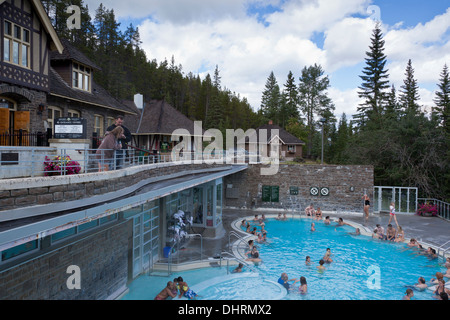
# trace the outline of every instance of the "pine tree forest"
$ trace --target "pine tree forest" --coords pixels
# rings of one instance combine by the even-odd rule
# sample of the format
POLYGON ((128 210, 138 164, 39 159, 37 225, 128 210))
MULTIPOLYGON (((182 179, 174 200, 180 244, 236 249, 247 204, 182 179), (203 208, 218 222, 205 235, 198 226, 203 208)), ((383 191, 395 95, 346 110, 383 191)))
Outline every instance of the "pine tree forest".
POLYGON ((326 95, 331 83, 321 65, 303 66, 293 66, 298 73, 290 71, 286 76, 285 82, 279 83, 272 71, 262 89, 260 109, 255 111, 244 97, 227 89, 225 84, 221 82, 220 66, 216 66, 214 73, 206 75, 203 79, 177 64, 173 56, 170 61, 158 61, 147 56, 141 46, 139 29, 130 24, 123 32, 115 17, 114 10, 101 5, 95 10, 95 17, 90 17, 87 6, 80 0, 48 0, 42 2, 59 36, 70 41, 103 70, 96 73, 95 80, 119 100, 132 100, 135 93, 143 94, 146 99, 163 99, 192 120, 203 121, 203 128, 232 129, 243 129, 256 128, 270 120, 305 142, 304 157, 314 161, 321 155, 322 124, 325 138, 324 151, 324 161, 329 164, 344 165, 349 164, 374 165, 375 185, 413 187, 419 187, 419 197, 435 198, 450 202, 450 125, 448 119, 450 111, 450 78, 448 66, 442 66, 442 71, 435 95, 434 105, 431 112, 425 113, 420 102, 418 82, 414 74, 414 61, 405 61, 405 74, 404 83, 399 89, 389 83, 388 57, 384 54, 385 44, 380 26, 376 25, 370 38, 371 43, 366 54, 366 67, 360 72, 361 83, 358 93, 363 102, 358 106, 356 115, 335 115, 333 101, 326 95), (68 30, 66 21, 70 15, 65 10, 70 4, 81 7, 82 22, 81 29, 68 30))

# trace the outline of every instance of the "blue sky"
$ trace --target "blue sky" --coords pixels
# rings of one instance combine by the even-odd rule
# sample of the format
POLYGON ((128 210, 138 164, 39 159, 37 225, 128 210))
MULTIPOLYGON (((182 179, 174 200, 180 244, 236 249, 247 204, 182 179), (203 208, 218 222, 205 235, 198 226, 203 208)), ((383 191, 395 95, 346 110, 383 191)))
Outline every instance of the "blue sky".
POLYGON ((213 74, 215 65, 219 66, 223 86, 247 98, 255 110, 259 109, 262 92, 267 78, 273 70, 281 88, 286 81, 288 72, 292 71, 297 80, 303 67, 317 63, 322 65, 331 80, 329 94, 336 106, 336 116, 345 112, 348 116, 355 113, 358 103, 357 88, 361 83, 359 76, 364 66, 364 60, 378 11, 382 24, 391 83, 399 89, 402 83, 408 58, 412 60, 421 89, 421 102, 426 109, 431 106, 439 76, 445 63, 450 64, 450 5, 448 1, 440 0, 421 1, 415 0, 243 0, 132 0, 124 1, 110 0, 84 0, 93 12, 101 2, 109 9, 114 9, 117 18, 124 28, 131 23, 139 27, 143 48, 150 59, 162 60, 174 56, 176 63, 181 64, 185 73, 192 72, 204 76, 208 73, 213 74), (377 9, 371 14, 367 9, 371 7, 377 9))

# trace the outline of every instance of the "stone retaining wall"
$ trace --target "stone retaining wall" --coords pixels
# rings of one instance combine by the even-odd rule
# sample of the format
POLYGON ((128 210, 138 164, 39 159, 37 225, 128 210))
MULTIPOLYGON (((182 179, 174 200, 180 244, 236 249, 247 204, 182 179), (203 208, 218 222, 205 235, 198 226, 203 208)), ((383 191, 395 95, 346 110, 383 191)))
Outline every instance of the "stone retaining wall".
POLYGON ((261 165, 250 165, 248 169, 244 171, 225 178, 225 192, 226 206, 241 208, 267 208, 291 210, 294 208, 303 210, 311 203, 316 207, 321 207, 322 211, 355 212, 363 212, 363 202, 362 197, 366 191, 368 195, 373 200, 374 175, 373 166, 304 165, 280 165, 278 174, 271 176, 261 175, 261 165), (263 186, 279 186, 279 202, 263 202, 263 186), (320 195, 320 188, 328 188, 329 192, 327 196, 320 195), (298 195, 290 195, 290 187, 298 188, 298 195), (311 187, 317 187, 318 195, 311 195, 311 187))

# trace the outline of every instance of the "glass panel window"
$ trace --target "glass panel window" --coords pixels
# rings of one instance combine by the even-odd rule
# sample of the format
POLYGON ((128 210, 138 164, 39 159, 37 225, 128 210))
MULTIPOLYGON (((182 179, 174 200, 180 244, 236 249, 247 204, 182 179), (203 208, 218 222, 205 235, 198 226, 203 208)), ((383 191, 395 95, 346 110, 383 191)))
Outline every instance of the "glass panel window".
POLYGON ((74 63, 73 66, 73 78, 72 83, 73 81, 73 87, 79 89, 90 92, 91 90, 90 86, 91 84, 90 78, 91 76, 91 72, 90 68, 84 66, 76 63, 74 63))
POLYGON ((5 35, 7 35, 11 36, 12 34, 12 25, 9 21, 5 21, 4 26, 5 26, 5 30, 4 31, 5 35))
POLYGON ((3 61, 11 63, 24 67, 29 67, 30 63, 30 31, 18 25, 12 23, 8 21, 4 21, 3 39, 3 61))
POLYGON ((8 38, 4 38, 4 60, 6 61, 10 61, 10 40, 8 38))
POLYGON ((18 64, 19 64, 19 43, 15 41, 13 43, 13 63, 18 64))
POLYGON ((104 133, 104 125, 103 127, 104 120, 103 116, 99 115, 94 115, 94 132, 97 132, 98 136, 98 137, 102 137, 104 133))
POLYGON ((68 237, 76 234, 76 227, 73 227, 66 230, 60 232, 54 233, 56 234, 51 235, 51 239, 53 243, 54 242, 68 237))
POLYGON ((23 254, 34 250, 38 248, 38 240, 34 240, 29 242, 28 242, 9 249, 2 251, 1 257, 3 262, 4 261, 10 259, 23 254))
POLYGON ((23 65, 27 65, 28 63, 28 51, 26 45, 22 44, 22 49, 21 51, 22 55, 22 59, 21 64, 23 65))

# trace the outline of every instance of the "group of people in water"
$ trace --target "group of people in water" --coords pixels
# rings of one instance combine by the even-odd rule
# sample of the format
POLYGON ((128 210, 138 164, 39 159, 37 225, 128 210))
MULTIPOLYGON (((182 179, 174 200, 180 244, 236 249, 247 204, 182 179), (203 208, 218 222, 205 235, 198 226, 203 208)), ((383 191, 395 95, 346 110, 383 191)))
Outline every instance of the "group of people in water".
POLYGON ((446 286, 446 281, 444 278, 450 279, 450 257, 446 259, 445 267, 447 269, 445 274, 441 272, 436 272, 435 277, 430 279, 428 285, 424 277, 419 277, 417 283, 412 286, 408 286, 403 300, 410 300, 414 295, 414 291, 423 291, 429 289, 433 292, 433 298, 440 300, 448 300, 450 295, 450 290, 446 286))
MULTIPOLYGON (((247 233, 257 236, 257 239, 248 241, 249 250, 245 253, 246 261, 257 263, 262 261, 259 254, 258 248, 255 244, 255 240, 258 243, 263 243, 267 241, 267 232, 265 229, 265 222, 266 218, 263 213, 261 216, 255 215, 251 222, 244 219, 242 220, 240 225, 242 230, 246 230, 247 233), (260 228, 259 232, 256 226, 260 228)), ((306 294, 308 291, 307 279, 303 276, 290 279, 286 273, 282 273, 278 281, 278 283, 285 287, 289 292, 297 289, 299 293, 306 294), (298 282, 298 290, 296 285, 298 282)), ((331 222, 329 215, 323 220, 322 216, 322 212, 319 207, 318 210, 314 210, 312 205, 306 209, 306 215, 316 220, 322 220, 329 226, 331 222)), ((322 259, 320 259, 317 270, 322 273, 326 269, 325 264, 333 263, 331 249, 327 248, 325 253, 322 259)), ((279 213, 275 219, 281 221, 287 220, 286 214, 279 213)), ((337 221, 336 227, 340 226, 349 225, 341 217, 337 221)), ((233 270, 234 273, 243 271, 244 264, 240 262, 237 268, 233 270)), ((312 264, 310 256, 307 256, 305 262, 308 266, 312 264)), ((315 232, 316 231, 314 222, 312 222, 310 231, 315 232)), ((353 234, 358 235, 360 234, 359 229, 357 229, 353 234)))
MULTIPOLYGON (((423 290, 432 286, 434 297, 441 300, 448 300, 448 295, 450 295, 450 290, 445 287, 445 282, 444 278, 450 278, 450 257, 445 264, 448 271, 444 274, 440 272, 436 272, 436 278, 431 279, 428 285, 422 276, 420 277, 417 284, 413 286, 409 286, 403 299, 408 300, 415 295, 413 289, 418 290, 423 290)), ((372 234, 372 238, 386 241, 399 242, 405 242, 405 232, 398 223, 395 212, 395 204, 392 202, 390 206, 390 218, 386 230, 378 223, 372 234), (396 223, 397 229, 391 224, 392 220, 396 223)), ((265 215, 260 216, 255 215, 252 224, 245 219, 241 221, 241 228, 258 237, 255 241, 259 243, 263 243, 267 241, 267 230, 265 230, 265 215), (258 232, 255 224, 262 229, 258 232)), ((282 273, 277 282, 290 291, 296 290, 296 284, 299 283, 298 292, 303 293, 307 293, 308 288, 306 278, 302 276, 298 278, 289 278, 286 273, 282 273)), ((436 250, 431 247, 425 248, 413 237, 407 245, 407 248, 417 248, 420 255, 425 255, 431 260, 438 258, 436 250)), ((312 204, 305 209, 306 216, 322 222, 330 226, 331 222, 329 215, 322 219, 323 212, 318 207, 316 211, 312 204)), ((247 256, 246 261, 257 262, 262 262, 257 248, 254 244, 254 240, 249 240, 248 244, 250 249, 244 254, 247 256)), ((318 272, 324 272, 326 269, 325 265, 333 262, 331 249, 327 248, 323 257, 317 266, 318 272)), ((338 218, 336 226, 350 225, 341 218, 338 218)), ((287 219, 286 214, 279 213, 276 219, 282 221, 287 219)), ((241 262, 233 272, 241 272, 244 266, 241 262)), ((355 232, 349 233, 353 235, 360 235, 360 229, 355 227, 355 232)), ((316 232, 315 222, 311 222, 311 232, 316 232)), ((305 262, 306 265, 311 265, 311 258, 307 256, 305 262)))
MULTIPOLYGON (((248 241, 249 248, 245 255, 245 260, 257 264, 262 261, 258 249, 254 242, 261 244, 267 242, 267 231, 265 228, 265 222, 266 218, 263 213, 260 218, 257 213, 251 221, 242 220, 240 227, 248 233, 258 237, 248 241)), ((414 290, 425 290, 431 288, 436 299, 447 300, 450 294, 450 290, 445 287, 446 282, 444 278, 450 278, 450 258, 447 258, 445 265, 447 269, 446 273, 437 272, 435 277, 427 284, 424 278, 420 277, 415 285, 408 286, 403 300, 410 300, 414 295, 414 290)), ((395 212, 395 204, 391 202, 390 209, 390 218, 386 230, 378 223, 372 234, 373 239, 396 242, 405 242, 405 232, 398 224, 395 212), (392 220, 396 223, 397 229, 391 224, 392 220)), ((194 299, 198 296, 187 284, 181 276, 173 280, 168 282, 166 287, 155 297, 155 300, 164 300, 170 297, 184 297, 190 299, 194 299)), ((277 282, 283 286, 289 291, 296 291, 305 295, 308 291, 307 279, 303 276, 290 279, 286 273, 282 273, 277 282), (299 283, 298 288, 295 284, 299 283)), ((326 225, 330 225, 331 221, 329 216, 323 217, 322 211, 319 206, 316 210, 312 204, 305 209, 305 215, 314 220, 321 221, 326 225)), ((426 249, 415 239, 411 238, 406 248, 414 248, 418 249, 418 254, 426 255, 430 259, 437 259, 436 250, 430 247, 426 249)), ((325 254, 316 267, 318 271, 322 273, 326 270, 325 264, 329 264, 333 262, 331 249, 327 248, 325 254)), ((366 194, 364 197, 364 210, 366 217, 370 201, 366 194)), ((242 272, 244 267, 244 263, 241 263, 231 272, 236 273, 242 272)), ((287 220, 286 214, 279 213, 275 219, 280 221, 287 220)), ((346 225, 350 225, 339 218, 336 222, 336 227, 346 225)), ((306 256, 305 263, 308 266, 312 264, 310 256, 306 256)), ((310 232, 316 232, 314 221, 311 224, 310 232)), ((350 234, 357 235, 361 234, 359 228, 355 228, 355 232, 350 234)))
POLYGON ((182 277, 176 277, 173 281, 169 281, 166 286, 153 300, 165 300, 170 297, 175 299, 178 295, 178 298, 184 297, 190 300, 195 299, 198 295, 193 290, 189 288, 188 284, 184 281, 182 277))

